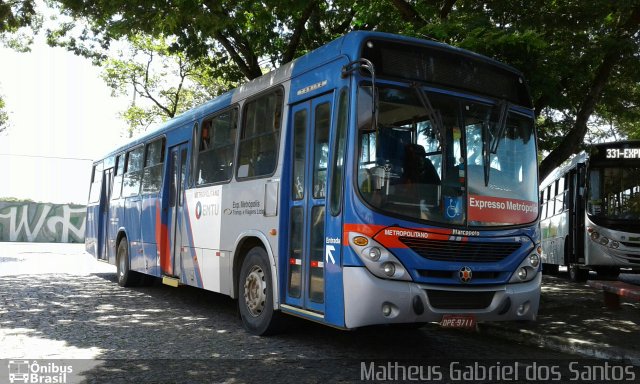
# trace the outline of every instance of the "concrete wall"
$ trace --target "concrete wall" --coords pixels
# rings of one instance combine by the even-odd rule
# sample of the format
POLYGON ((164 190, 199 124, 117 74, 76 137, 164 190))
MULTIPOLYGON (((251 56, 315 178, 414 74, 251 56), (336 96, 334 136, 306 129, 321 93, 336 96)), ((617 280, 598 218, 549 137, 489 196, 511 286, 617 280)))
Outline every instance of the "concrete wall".
POLYGON ((49 242, 72 243, 83 243, 86 223, 86 206, 79 205, 21 202, 0 202, 0 242, 49 242))

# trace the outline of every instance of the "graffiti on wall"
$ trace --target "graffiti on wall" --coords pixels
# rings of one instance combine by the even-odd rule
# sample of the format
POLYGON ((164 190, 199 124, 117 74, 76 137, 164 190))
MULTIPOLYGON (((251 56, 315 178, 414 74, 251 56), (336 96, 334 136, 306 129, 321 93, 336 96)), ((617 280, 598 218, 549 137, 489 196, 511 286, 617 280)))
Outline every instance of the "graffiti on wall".
POLYGON ((80 205, 15 202, 0 202, 0 241, 21 242, 46 242, 79 243, 84 242, 84 236, 86 221, 86 207, 80 205))

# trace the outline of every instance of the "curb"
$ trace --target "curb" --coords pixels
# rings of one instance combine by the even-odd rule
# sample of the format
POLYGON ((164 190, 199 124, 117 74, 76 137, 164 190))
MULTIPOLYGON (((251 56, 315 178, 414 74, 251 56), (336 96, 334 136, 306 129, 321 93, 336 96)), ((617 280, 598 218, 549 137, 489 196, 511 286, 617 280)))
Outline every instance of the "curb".
POLYGON ((588 341, 553 335, 543 335, 534 331, 526 329, 510 329, 494 324, 479 324, 478 328, 480 333, 485 335, 498 337, 534 346, 542 347, 558 351, 578 354, 592 358, 612 360, 619 360, 636 366, 640 366, 640 352, 614 346, 603 344, 599 344, 588 341))

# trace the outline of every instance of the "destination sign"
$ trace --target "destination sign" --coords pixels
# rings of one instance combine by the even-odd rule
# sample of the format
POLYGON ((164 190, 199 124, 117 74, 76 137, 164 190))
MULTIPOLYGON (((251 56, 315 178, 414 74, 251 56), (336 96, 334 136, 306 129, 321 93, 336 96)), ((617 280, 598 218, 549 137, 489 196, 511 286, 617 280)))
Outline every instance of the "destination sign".
POLYGON ((606 148, 606 159, 640 159, 640 148, 606 148))

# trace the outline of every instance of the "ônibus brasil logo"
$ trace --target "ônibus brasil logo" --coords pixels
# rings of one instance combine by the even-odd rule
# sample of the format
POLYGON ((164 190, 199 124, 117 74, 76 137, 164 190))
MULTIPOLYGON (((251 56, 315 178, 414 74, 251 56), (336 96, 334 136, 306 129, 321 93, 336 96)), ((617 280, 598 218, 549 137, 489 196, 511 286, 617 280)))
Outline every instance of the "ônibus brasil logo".
POLYGON ((61 365, 54 362, 49 362, 40 364, 36 361, 31 362, 28 360, 10 360, 8 364, 9 376, 9 383, 56 383, 60 384, 67 383, 67 375, 72 373, 73 369, 71 365, 61 365))

